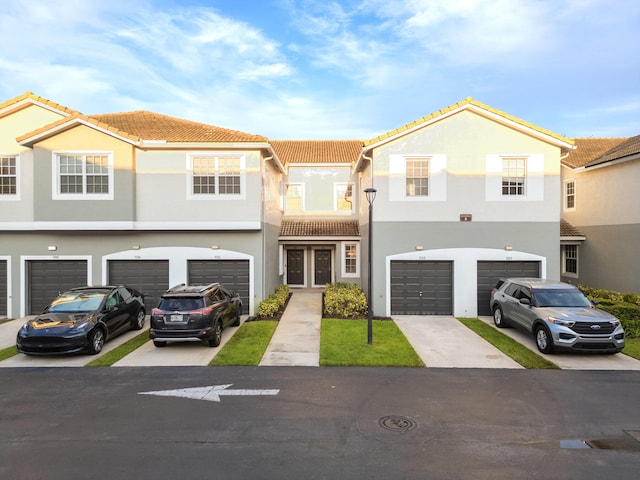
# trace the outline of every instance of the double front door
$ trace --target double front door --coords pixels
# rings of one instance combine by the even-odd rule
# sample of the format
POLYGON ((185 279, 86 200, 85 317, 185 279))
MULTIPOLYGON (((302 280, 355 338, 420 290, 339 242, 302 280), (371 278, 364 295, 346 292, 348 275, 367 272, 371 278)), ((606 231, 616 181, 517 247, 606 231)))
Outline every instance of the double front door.
MULTIPOLYGON (((332 249, 312 249, 313 273, 313 287, 322 287, 327 283, 333 282, 332 267, 332 249)), ((302 286, 306 285, 305 260, 308 250, 304 249, 289 249, 287 252, 287 284, 294 286, 302 286)))

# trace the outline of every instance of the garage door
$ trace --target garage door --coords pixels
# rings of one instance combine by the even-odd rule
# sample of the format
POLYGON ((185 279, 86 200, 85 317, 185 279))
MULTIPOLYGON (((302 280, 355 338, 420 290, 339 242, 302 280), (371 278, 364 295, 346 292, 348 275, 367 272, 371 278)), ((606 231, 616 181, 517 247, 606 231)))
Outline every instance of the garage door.
POLYGON ((478 315, 491 315, 490 306, 489 307, 491 289, 495 286, 499 278, 504 277, 532 277, 539 278, 540 274, 540 262, 536 261, 479 261, 477 268, 477 301, 478 315))
POLYGON ((71 288, 83 286, 87 286, 87 262, 83 260, 34 260, 26 262, 27 276, 28 315, 40 314, 46 306, 61 293, 71 288))
POLYGON ((452 315, 453 307, 453 262, 447 261, 391 261, 391 314, 420 315, 452 315))
POLYGON ((8 312, 7 303, 8 292, 7 277, 7 260, 0 260, 0 317, 6 317, 8 312))
POLYGON ((242 300, 244 315, 249 312, 249 260, 190 260, 188 263, 188 283, 194 285, 218 282, 232 292, 238 292, 242 300))
POLYGON ((135 288, 144 294, 147 313, 150 313, 151 309, 156 307, 162 294, 169 288, 169 260, 110 260, 108 263, 108 283, 114 285, 126 285, 135 288))

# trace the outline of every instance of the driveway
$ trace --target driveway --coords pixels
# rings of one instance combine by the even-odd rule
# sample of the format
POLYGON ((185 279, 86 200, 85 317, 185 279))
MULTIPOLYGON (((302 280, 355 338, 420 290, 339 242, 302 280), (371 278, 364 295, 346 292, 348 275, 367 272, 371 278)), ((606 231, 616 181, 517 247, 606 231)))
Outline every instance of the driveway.
MULTIPOLYGON (((539 352, 536 346, 532 335, 528 335, 524 332, 515 328, 503 328, 498 330, 548 360, 558 365, 561 369, 572 370, 640 370, 640 361, 622 353, 615 354, 615 355, 566 352, 553 354, 543 354, 539 352)), ((496 328, 492 317, 488 316, 481 316, 480 319, 486 323, 496 328)))

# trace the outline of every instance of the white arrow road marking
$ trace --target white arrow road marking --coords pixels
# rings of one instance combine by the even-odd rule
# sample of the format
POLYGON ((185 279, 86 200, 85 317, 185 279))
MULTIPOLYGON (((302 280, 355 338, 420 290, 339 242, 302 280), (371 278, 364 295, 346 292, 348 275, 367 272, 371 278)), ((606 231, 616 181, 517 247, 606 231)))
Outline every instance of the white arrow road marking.
POLYGON ((144 392, 139 392, 139 394, 144 395, 166 396, 187 398, 201 400, 220 402, 220 396, 250 396, 275 395, 279 395, 279 389, 228 389, 232 384, 226 385, 218 385, 202 387, 187 388, 171 390, 144 392))

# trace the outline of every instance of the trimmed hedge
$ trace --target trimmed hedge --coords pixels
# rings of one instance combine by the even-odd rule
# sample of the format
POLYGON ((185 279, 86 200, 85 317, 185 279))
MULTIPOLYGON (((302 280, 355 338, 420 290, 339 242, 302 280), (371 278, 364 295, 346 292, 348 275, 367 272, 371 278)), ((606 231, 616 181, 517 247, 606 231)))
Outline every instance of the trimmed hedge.
POLYGON ((285 304, 289 296, 290 290, 289 285, 279 285, 275 290, 275 292, 267 298, 259 303, 258 308, 258 317, 264 319, 270 319, 275 317, 285 304))
POLYGON ((339 283, 326 284, 325 289, 324 296, 323 315, 326 317, 343 319, 350 318, 361 318, 366 317, 368 310, 367 300, 364 292, 358 285, 345 282, 337 282, 339 283))
POLYGON ((627 337, 634 338, 640 337, 640 295, 632 293, 624 293, 589 287, 579 286, 579 289, 591 300, 597 302, 597 307, 617 317, 621 322, 627 337))

